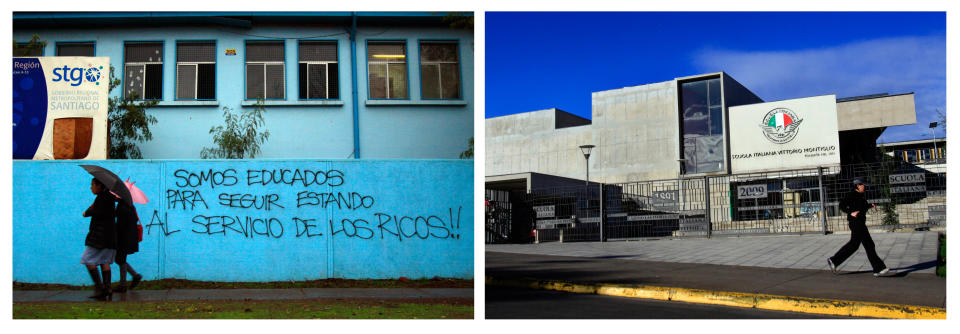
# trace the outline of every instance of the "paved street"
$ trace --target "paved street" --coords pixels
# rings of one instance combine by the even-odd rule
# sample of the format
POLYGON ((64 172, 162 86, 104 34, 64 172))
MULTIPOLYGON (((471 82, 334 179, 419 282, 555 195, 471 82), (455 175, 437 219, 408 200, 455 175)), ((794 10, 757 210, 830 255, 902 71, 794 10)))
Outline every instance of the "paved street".
MULTIPOLYGON (((700 291, 783 296, 784 300, 803 298, 821 301, 849 301, 855 303, 879 303, 893 307, 923 307, 946 308, 946 280, 935 275, 937 232, 873 233, 879 254, 890 268, 898 270, 896 276, 875 278, 862 248, 840 267, 840 275, 832 275, 825 260, 848 241, 849 235, 797 235, 616 242, 549 243, 513 245, 486 245, 485 272, 488 281, 486 298, 488 316, 506 318, 565 318, 557 314, 540 312, 541 303, 552 300, 571 304, 586 303, 582 311, 564 314, 571 318, 648 318, 670 318, 686 315, 683 307, 651 317, 628 309, 659 309, 653 304, 634 303, 630 298, 592 295, 574 296, 557 292, 514 291, 518 297, 501 297, 503 286, 517 287, 514 282, 547 281, 580 284, 622 285, 693 289, 700 291), (603 303, 612 303, 610 310, 603 308, 603 303)), ((723 307, 701 305, 689 311, 688 318, 788 318, 793 313, 731 313, 723 307)), ((685 304, 674 301, 666 303, 685 304)))
POLYGON ((639 299, 552 291, 523 289, 488 286, 486 290, 485 315, 487 319, 842 319, 846 317, 775 311, 723 306, 639 299))
MULTIPOLYGON (((639 241, 589 242, 486 245, 486 251, 513 253, 653 261, 659 262, 716 264, 721 265, 800 269, 828 270, 825 258, 834 254, 849 238, 849 234, 832 234, 828 235, 798 235, 731 237, 717 237, 706 239, 648 240, 639 241)), ((935 273, 935 266, 930 263, 936 260, 937 244, 937 232, 930 231, 921 232, 871 233, 880 256, 890 268, 908 268, 917 273, 935 273)), ((862 247, 841 266, 840 270, 853 272, 872 270, 862 247)))

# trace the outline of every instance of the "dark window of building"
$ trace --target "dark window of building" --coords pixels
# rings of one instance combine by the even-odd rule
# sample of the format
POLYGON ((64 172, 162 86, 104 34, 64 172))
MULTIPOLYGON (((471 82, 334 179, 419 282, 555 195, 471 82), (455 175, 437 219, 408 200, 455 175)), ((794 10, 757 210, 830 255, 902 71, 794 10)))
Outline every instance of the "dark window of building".
POLYGON ((95 56, 95 42, 66 42, 62 43, 56 43, 56 56, 68 56, 87 57, 91 57, 95 56))
POLYGON ((285 54, 284 41, 247 41, 246 46, 246 99, 256 99, 261 97, 267 99, 285 99, 285 68, 284 64, 285 54))
POLYGON ((339 99, 338 53, 336 41, 299 41, 299 62, 298 66, 299 80, 299 99, 339 99))
POLYGON ((162 93, 163 49, 163 42, 125 42, 124 59, 124 76, 123 83, 125 96, 140 99, 162 99, 162 93))
POLYGON ((39 57, 43 55, 43 48, 38 47, 34 47, 30 48, 30 43, 16 43, 12 54, 16 57, 39 57))
POLYGON ((404 42, 400 41, 386 42, 379 41, 375 42, 371 41, 367 44, 368 77, 369 97, 373 99, 404 99, 408 98, 406 47, 404 42))
POLYGON ((689 174, 722 171, 723 167, 725 154, 724 141, 723 116, 721 99, 720 78, 710 79, 681 83, 681 108, 682 150, 685 161, 685 173, 689 174))
POLYGON ((177 99, 200 100, 211 100, 215 99, 216 46, 214 41, 190 41, 177 43, 177 83, 176 88, 177 99))
POLYGON ((457 46, 456 42, 422 42, 420 45, 420 60, 422 95, 424 99, 458 99, 461 97, 460 92, 460 79, 457 46))

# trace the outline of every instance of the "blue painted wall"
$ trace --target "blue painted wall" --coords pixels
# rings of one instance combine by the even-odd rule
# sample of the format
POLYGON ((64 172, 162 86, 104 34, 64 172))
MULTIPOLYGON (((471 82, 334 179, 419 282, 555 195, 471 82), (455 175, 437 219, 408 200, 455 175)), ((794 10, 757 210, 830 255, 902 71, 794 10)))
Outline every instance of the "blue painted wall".
POLYGON ((123 178, 129 177, 152 200, 147 204, 136 204, 145 233, 139 251, 127 260, 148 279, 171 278, 212 281, 268 281, 337 278, 359 279, 443 277, 473 279, 473 164, 466 160, 190 160, 142 161, 13 161, 13 280, 18 282, 80 284, 89 285, 89 277, 79 261, 90 220, 81 214, 94 201, 89 189, 91 177, 77 165, 91 163, 110 169, 123 178), (264 195, 271 204, 263 206, 264 195))
MULTIPOLYGON (((13 39, 27 42, 34 33, 48 43, 43 55, 54 56, 56 42, 96 41, 96 56, 109 56, 119 78, 123 67, 123 41, 164 41, 163 101, 148 112, 159 120, 152 126, 153 140, 140 145, 145 159, 197 159, 203 146, 213 147, 210 128, 223 123, 222 108, 228 107, 236 111, 251 107, 252 101, 245 101, 244 48, 246 40, 281 38, 285 40, 286 100, 267 102, 266 127, 271 135, 258 158, 311 158, 342 159, 353 158, 353 103, 359 103, 360 158, 389 159, 454 159, 468 147, 468 139, 473 136, 474 44, 472 31, 442 27, 359 26, 357 35, 358 75, 358 101, 352 101, 350 42, 344 25, 320 24, 256 25, 248 29, 205 24, 191 27, 145 27, 45 29, 14 30, 13 39), (339 56, 340 99, 333 101, 301 101, 298 96, 297 39, 337 40, 339 56), (217 50, 216 79, 216 103, 175 100, 176 64, 176 40, 216 40, 217 50), (396 101, 367 101, 366 40, 406 40, 409 99, 396 101), (422 100, 420 91, 419 40, 453 40, 458 42, 461 70, 462 100, 422 100), (237 56, 225 56, 225 49, 237 49, 237 56)), ((121 89, 115 89, 111 96, 121 96, 121 89)))

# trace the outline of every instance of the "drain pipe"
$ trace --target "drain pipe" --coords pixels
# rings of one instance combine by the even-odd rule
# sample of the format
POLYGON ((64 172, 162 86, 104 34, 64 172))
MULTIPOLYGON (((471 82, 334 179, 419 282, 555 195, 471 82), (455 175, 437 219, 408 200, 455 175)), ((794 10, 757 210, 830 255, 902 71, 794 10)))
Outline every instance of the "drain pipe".
POLYGON ((358 64, 356 40, 357 30, 357 17, 356 12, 351 12, 352 24, 348 30, 350 38, 351 52, 352 92, 353 129, 354 147, 354 153, 353 155, 355 159, 360 159, 359 115, 358 82, 358 64))

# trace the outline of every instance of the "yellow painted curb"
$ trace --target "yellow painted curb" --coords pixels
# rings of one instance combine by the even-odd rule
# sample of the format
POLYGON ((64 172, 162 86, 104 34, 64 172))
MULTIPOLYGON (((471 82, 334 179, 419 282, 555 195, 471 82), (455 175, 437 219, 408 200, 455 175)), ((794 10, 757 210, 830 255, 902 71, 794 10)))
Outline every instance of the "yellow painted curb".
POLYGON ((715 291, 695 289, 637 285, 610 284, 600 283, 594 284, 525 279, 499 279, 487 276, 485 282, 489 285, 530 288, 537 289, 649 299, 730 306, 817 314, 882 318, 915 319, 946 319, 946 308, 825 299, 736 292, 715 291))

